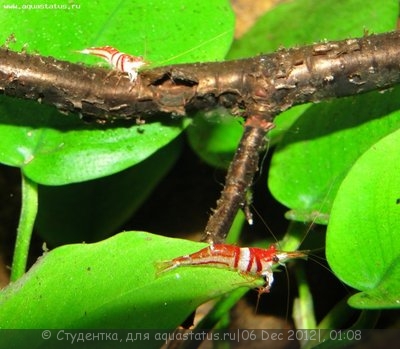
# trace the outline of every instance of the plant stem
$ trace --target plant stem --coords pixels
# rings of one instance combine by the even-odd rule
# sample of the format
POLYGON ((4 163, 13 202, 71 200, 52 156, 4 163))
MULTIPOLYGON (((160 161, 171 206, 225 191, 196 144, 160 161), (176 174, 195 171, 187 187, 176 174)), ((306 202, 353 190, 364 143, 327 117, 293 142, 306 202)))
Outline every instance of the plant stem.
POLYGON ((228 234, 226 241, 227 244, 236 244, 239 242, 240 236, 242 232, 244 224, 246 223, 246 219, 245 215, 242 210, 239 210, 236 215, 228 234))
POLYGON ((21 277, 25 273, 26 269, 30 243, 38 207, 38 191, 37 184, 22 174, 22 204, 19 223, 17 230, 17 234, 14 252, 10 281, 15 281, 21 277))
POLYGON ((314 307, 312 294, 308 284, 307 279, 305 273, 304 267, 299 265, 296 269, 296 277, 298 285, 299 293, 299 298, 296 299, 294 304, 293 315, 296 327, 302 329, 312 329, 316 328, 316 322, 314 314, 314 307))

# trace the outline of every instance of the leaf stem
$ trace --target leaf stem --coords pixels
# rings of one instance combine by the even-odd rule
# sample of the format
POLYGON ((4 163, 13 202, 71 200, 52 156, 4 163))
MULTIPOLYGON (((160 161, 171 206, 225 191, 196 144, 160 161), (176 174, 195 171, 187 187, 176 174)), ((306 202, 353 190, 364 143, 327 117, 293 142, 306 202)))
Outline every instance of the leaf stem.
POLYGON ((316 328, 316 323, 314 309, 313 299, 312 295, 305 273, 304 266, 297 265, 295 269, 299 292, 299 298, 295 300, 293 313, 294 321, 295 319, 296 328, 305 329, 312 329, 316 328))
POLYGON ((37 184, 28 178, 22 173, 22 201, 21 210, 14 252, 10 281, 15 281, 21 277, 25 273, 26 269, 30 243, 38 207, 38 191, 37 184))

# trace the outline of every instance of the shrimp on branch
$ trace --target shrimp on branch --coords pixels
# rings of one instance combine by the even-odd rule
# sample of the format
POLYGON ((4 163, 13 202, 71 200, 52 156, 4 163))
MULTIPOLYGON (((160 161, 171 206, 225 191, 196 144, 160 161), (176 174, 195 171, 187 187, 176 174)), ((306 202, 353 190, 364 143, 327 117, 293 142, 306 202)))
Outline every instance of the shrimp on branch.
POLYGON ((116 49, 110 46, 104 46, 102 47, 93 47, 85 49, 80 51, 75 51, 78 53, 93 55, 100 57, 104 59, 115 69, 124 73, 127 73, 131 82, 135 82, 137 78, 139 69, 148 64, 143 58, 139 56, 135 56, 123 53, 116 49))

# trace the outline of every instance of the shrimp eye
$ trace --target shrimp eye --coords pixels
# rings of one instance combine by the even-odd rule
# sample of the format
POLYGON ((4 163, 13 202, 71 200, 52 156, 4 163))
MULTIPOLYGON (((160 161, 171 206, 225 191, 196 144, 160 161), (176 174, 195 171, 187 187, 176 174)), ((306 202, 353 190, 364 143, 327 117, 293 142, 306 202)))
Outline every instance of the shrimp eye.
POLYGON ((279 257, 275 255, 272 259, 273 262, 275 263, 279 263, 279 257))

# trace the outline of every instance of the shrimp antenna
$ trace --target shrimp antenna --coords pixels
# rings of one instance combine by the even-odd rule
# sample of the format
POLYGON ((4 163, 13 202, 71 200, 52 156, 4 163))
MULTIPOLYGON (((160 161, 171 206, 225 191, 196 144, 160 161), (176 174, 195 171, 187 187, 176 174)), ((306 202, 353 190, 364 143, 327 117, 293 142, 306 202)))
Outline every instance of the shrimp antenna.
POLYGON ((278 245, 279 245, 279 241, 277 237, 270 227, 269 226, 266 221, 262 216, 260 213, 252 203, 251 206, 251 207, 253 211, 254 211, 257 216, 261 221, 273 238, 278 245))
POLYGON ((162 65, 177 58, 187 54, 196 50, 203 46, 204 46, 214 41, 230 32, 231 31, 230 29, 221 33, 216 36, 205 41, 193 47, 192 48, 180 53, 179 54, 169 58, 159 63, 158 65, 162 65))

